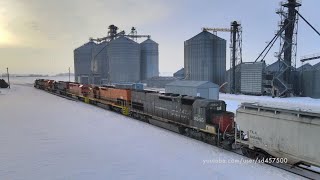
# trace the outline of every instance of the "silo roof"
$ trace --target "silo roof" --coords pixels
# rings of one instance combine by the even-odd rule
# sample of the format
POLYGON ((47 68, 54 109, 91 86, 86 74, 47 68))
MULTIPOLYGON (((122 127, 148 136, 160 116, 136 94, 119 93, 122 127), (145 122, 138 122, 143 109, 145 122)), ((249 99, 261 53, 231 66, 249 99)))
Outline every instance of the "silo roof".
POLYGON ((148 39, 144 41, 140 44, 148 44, 146 43, 151 44, 159 44, 154 41, 150 39, 148 39))
POLYGON ((318 63, 313 66, 316 70, 320 70, 320 62, 318 63))
POLYGON ((279 61, 277 61, 270 65, 266 67, 266 70, 272 72, 276 72, 280 71, 281 70, 279 69, 284 70, 285 66, 283 62, 278 60, 279 61))
POLYGON ((92 45, 96 45, 96 43, 92 41, 90 41, 86 43, 75 49, 75 51, 89 45, 92 46, 92 45))
POLYGON ((201 32, 188 40, 187 41, 197 40, 204 39, 216 39, 226 41, 226 40, 215 35, 207 31, 203 31, 201 32))
POLYGON ((174 75, 184 75, 184 68, 181 68, 181 69, 174 73, 174 75))
POLYGON ((219 88, 219 86, 218 85, 208 81, 199 81, 183 80, 177 80, 179 81, 175 81, 167 84, 166 86, 172 86, 189 87, 198 87, 203 86, 219 88))
POLYGON ((306 64, 305 64, 301 66, 298 68, 297 67, 297 71, 308 71, 316 69, 310 64, 308 63, 306 64))
POLYGON ((121 37, 115 39, 111 41, 110 40, 110 44, 114 43, 115 42, 123 42, 128 43, 139 44, 137 42, 133 41, 133 40, 123 36, 119 36, 121 37))

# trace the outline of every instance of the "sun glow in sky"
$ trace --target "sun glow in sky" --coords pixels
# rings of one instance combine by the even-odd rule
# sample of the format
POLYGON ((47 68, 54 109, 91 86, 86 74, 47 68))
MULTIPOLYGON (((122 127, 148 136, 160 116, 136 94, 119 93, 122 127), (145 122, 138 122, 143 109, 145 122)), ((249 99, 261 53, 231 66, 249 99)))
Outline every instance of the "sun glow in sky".
POLYGON ((6 30, 4 28, 0 27, 0 46, 10 46, 16 44, 17 42, 12 34, 6 30))
POLYGON ((5 46, 10 46, 16 44, 16 43, 15 39, 13 35, 6 27, 8 23, 8 19, 5 15, 9 14, 8 13, 7 9, 3 7, 0 7, 0 47, 5 46))

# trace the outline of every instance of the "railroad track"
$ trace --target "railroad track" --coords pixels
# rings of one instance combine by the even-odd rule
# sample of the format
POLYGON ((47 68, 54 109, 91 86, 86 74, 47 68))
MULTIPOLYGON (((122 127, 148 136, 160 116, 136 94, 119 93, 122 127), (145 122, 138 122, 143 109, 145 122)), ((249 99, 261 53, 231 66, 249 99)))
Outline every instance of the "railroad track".
MULTIPOLYGON (((265 164, 281 169, 286 171, 300 176, 306 178, 314 180, 319 180, 320 178, 320 172, 303 167, 299 166, 293 166, 289 164, 273 163, 265 163, 265 164)), ((232 150, 228 150, 224 149, 225 150, 245 157, 247 158, 249 157, 247 157, 240 152, 242 151, 232 150)), ((220 148, 222 149, 223 148, 219 147, 220 148)))
POLYGON ((40 89, 38 89, 46 92, 48 92, 50 94, 58 96, 69 100, 75 101, 79 101, 79 100, 73 97, 69 97, 69 96, 62 95, 58 93, 53 92, 40 89))
POLYGON ((296 166, 294 167, 290 165, 286 164, 268 164, 274 167, 276 167, 292 173, 306 178, 311 179, 317 180, 320 179, 320 172, 315 171, 310 169, 299 166, 296 166))

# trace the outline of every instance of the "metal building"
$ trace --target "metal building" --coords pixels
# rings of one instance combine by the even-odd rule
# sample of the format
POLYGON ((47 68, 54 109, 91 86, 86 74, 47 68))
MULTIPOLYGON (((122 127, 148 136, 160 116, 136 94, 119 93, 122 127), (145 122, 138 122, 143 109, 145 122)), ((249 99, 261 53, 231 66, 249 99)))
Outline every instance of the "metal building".
POLYGON ((306 71, 302 72, 301 82, 302 84, 302 95, 314 98, 320 98, 320 70, 312 70, 310 71, 306 71))
POLYGON ((265 66, 266 66, 264 62, 252 62, 248 63, 243 63, 241 64, 240 77, 241 80, 240 87, 241 85, 240 92, 244 94, 260 95, 264 94, 264 76, 265 66))
POLYGON ((184 68, 181 68, 181 69, 174 73, 173 76, 180 79, 184 79, 185 77, 185 75, 184 68))
POLYGON ((167 93, 171 93, 185 95, 198 97, 202 97, 207 99, 211 99, 218 100, 219 98, 219 87, 218 85, 208 81, 191 81, 183 80, 179 80, 170 83, 165 86, 165 92, 167 93))
POLYGON ((110 41, 107 47, 107 58, 109 63, 109 67, 110 67, 108 72, 109 76, 108 79, 109 83, 126 82, 133 82, 140 81, 140 67, 141 63, 140 54, 140 44, 139 44, 132 40, 128 38, 124 37, 120 37, 116 39, 111 41, 110 41))
POLYGON ((165 88, 165 85, 180 79, 173 77, 168 77, 160 76, 158 77, 153 77, 146 80, 142 80, 142 84, 143 83, 147 84, 147 87, 154 88, 165 88))
POLYGON ((140 44, 141 48, 141 80, 149 79, 150 78, 159 76, 159 58, 158 43, 157 43, 150 39, 147 39, 140 44))
POLYGON ((140 90, 144 90, 144 84, 140 83, 117 83, 113 84, 115 88, 128 89, 140 90))
POLYGON ((205 81, 209 81, 215 83, 219 85, 223 84, 225 82, 226 64, 226 40, 223 39, 207 31, 204 31, 184 42, 184 63, 185 73, 186 79, 190 80, 205 81))
POLYGON ((74 50, 74 62, 75 80, 76 82, 88 84, 89 82, 89 77, 91 74, 91 62, 93 55, 93 50, 96 45, 97 44, 93 42, 89 42, 85 44, 74 50))

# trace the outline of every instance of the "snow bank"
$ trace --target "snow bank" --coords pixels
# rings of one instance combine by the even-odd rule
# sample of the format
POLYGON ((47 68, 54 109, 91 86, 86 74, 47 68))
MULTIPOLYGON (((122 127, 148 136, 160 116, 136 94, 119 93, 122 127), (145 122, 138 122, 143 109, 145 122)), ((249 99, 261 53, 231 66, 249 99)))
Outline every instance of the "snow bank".
POLYGON ((112 112, 79 102, 67 100, 27 86, 14 85, 8 93, 0 96, 0 179, 33 179, 128 179, 248 179, 302 179, 300 177, 284 171, 264 164, 244 163, 230 163, 236 160, 248 160, 248 159, 212 146, 150 125, 112 112), (231 161, 229 163, 218 163, 219 160, 231 161))
POLYGON ((307 97, 300 97, 278 98, 274 98, 267 96, 256 96, 242 95, 224 94, 220 93, 220 99, 226 101, 227 105, 227 110, 234 112, 235 112, 237 108, 240 104, 245 102, 250 103, 257 103, 260 105, 270 107, 274 107, 278 108, 295 110, 302 111, 318 113, 320 113, 320 99, 315 99, 307 97))

